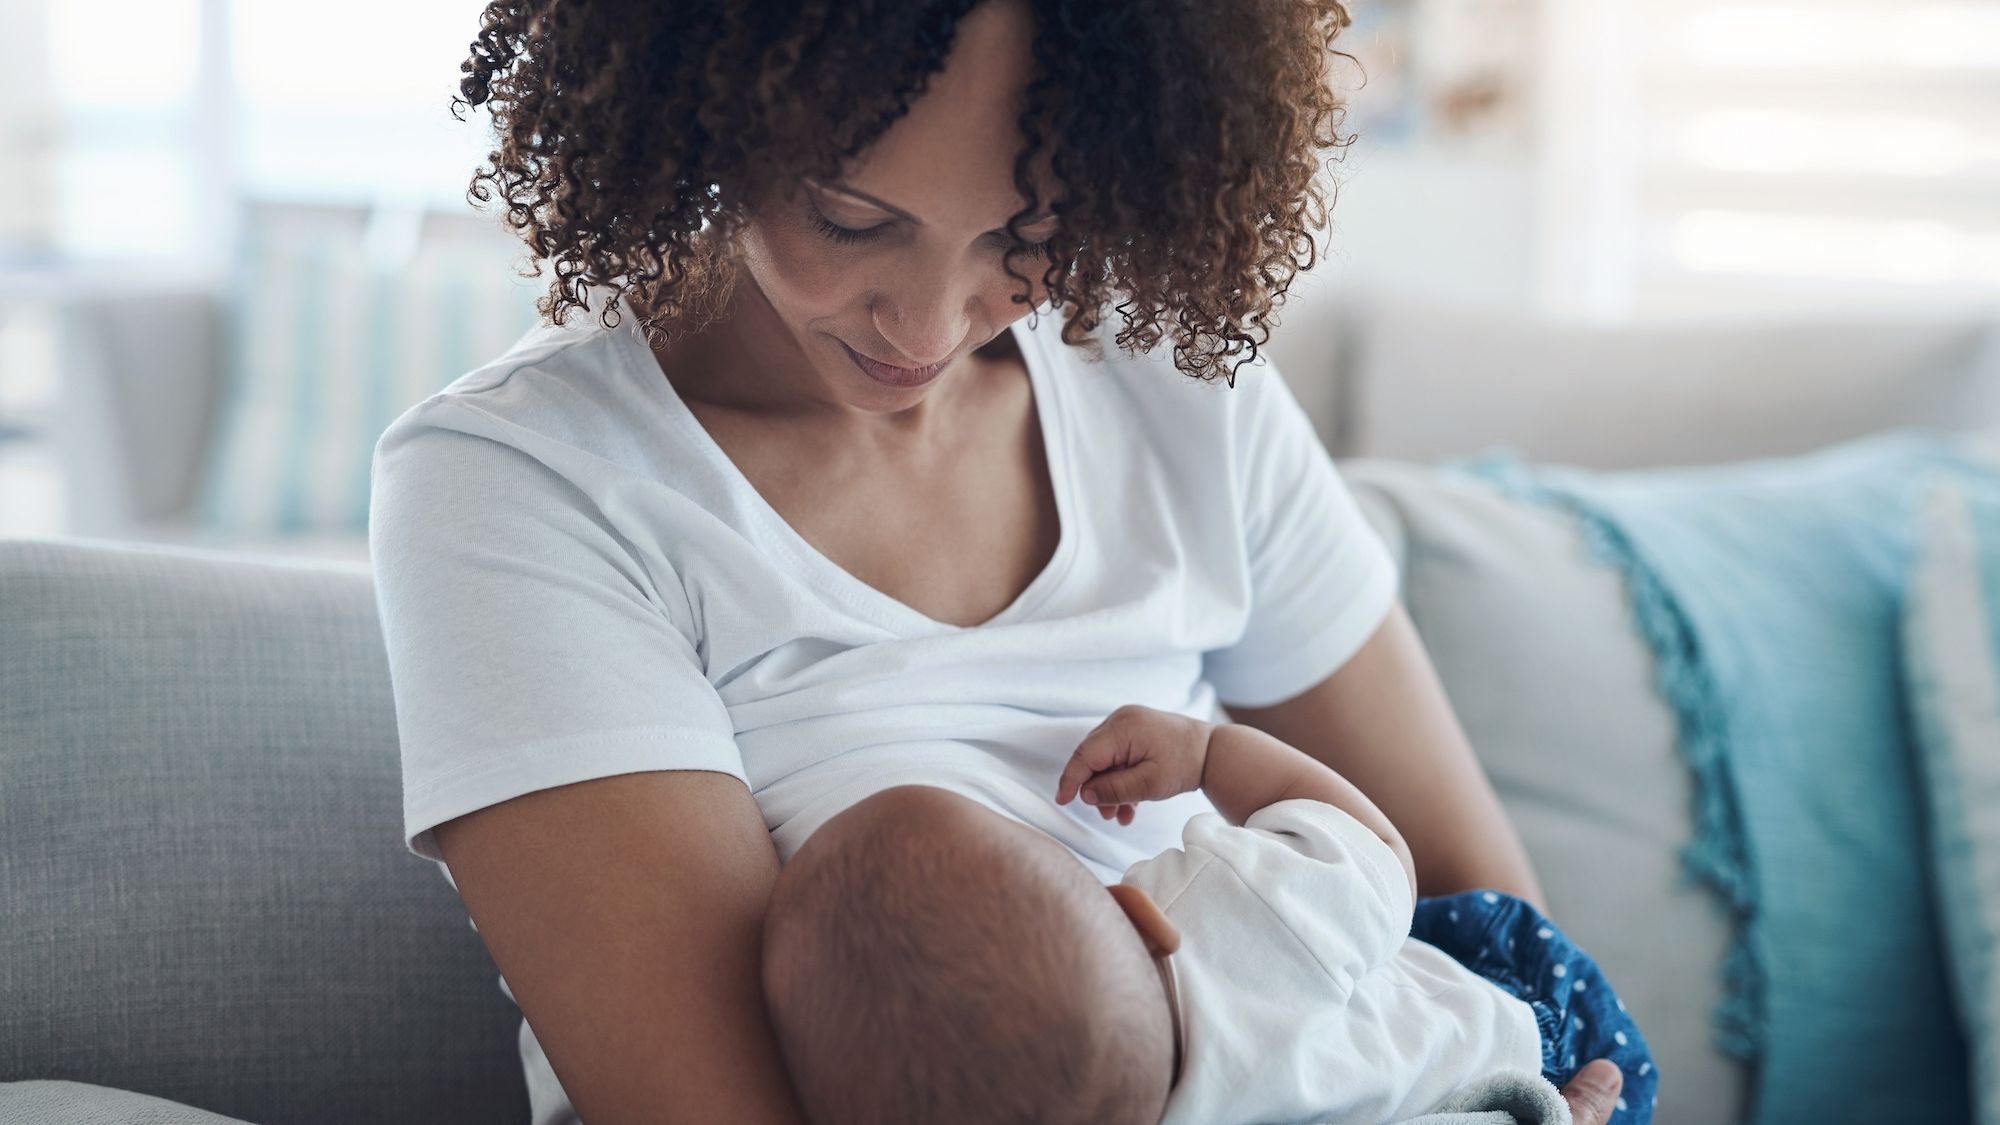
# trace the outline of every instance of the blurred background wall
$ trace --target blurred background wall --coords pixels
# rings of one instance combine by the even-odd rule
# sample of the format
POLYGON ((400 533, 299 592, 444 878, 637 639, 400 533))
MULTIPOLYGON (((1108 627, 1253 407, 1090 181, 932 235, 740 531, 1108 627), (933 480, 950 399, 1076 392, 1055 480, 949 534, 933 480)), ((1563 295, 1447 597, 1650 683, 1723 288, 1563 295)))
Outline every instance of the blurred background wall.
MULTIPOLYGON (((1863 383, 1995 363, 1990 325, 2000 304, 2000 4, 1977 0, 1901 4, 1692 0, 1358 0, 1336 73, 1354 103, 1342 131, 1358 137, 1328 172, 1337 190, 1326 260, 1298 286, 1273 349, 1337 452, 1432 457, 1497 435, 1407 429, 1450 402, 1509 401, 1497 379, 1461 387, 1442 376, 1497 354, 1531 357, 1533 378, 1574 363, 1570 381, 1536 388, 1508 439, 1651 410, 1604 389, 1691 337, 1645 325, 1709 325, 1678 370, 1647 371, 1646 385, 1684 378, 1704 396, 1771 372, 1764 397, 1813 394, 1856 349, 1877 357, 1863 383), (1373 386, 1364 395, 1345 344, 1373 333, 1373 386), (1733 338, 1723 365, 1710 345, 1727 323, 1788 328, 1733 338), (1418 355, 1429 339, 1457 334, 1466 352, 1418 355), (1605 398, 1596 417, 1563 413, 1594 394, 1605 398), (1780 362, 1816 340, 1815 367, 1780 362)), ((466 179, 488 143, 481 117, 459 123, 446 109, 481 6, 468 0, 347 0, 336 14, 284 0, 0 0, 0 484, 0 534, 91 534, 329 543, 349 554, 365 521, 365 453, 382 424, 512 340, 539 285, 513 276, 522 248, 464 201, 466 179), (414 328, 425 301, 452 311, 443 334, 414 328)), ((1918 416, 1961 414, 1977 396, 1927 400, 1918 416)), ((1692 460, 1740 449, 1662 448, 1654 460, 1692 460)))

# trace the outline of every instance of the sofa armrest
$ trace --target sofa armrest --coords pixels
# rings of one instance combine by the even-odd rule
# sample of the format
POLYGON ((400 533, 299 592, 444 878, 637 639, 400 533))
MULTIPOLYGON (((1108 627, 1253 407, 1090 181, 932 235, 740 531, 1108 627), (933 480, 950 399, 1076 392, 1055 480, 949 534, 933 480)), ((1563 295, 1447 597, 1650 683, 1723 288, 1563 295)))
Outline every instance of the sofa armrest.
POLYGON ((103 1125, 114 1121, 128 1125, 249 1125, 240 1118, 228 1117, 160 1098, 104 1086, 62 1080, 32 1080, 0 1084, 0 1120, 48 1125, 103 1125))
POLYGON ((84 294, 63 301, 58 326, 63 379, 56 425, 64 456, 69 532, 86 536, 124 537, 146 522, 186 512, 192 502, 221 391, 223 369, 221 297, 212 289, 188 287, 84 294))

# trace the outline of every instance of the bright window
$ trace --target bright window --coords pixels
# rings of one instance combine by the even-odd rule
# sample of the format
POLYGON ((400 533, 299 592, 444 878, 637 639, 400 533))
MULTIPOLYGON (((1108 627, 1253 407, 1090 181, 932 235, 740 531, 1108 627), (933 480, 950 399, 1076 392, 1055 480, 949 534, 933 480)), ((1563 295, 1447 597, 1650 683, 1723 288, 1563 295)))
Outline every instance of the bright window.
POLYGON ((479 115, 460 123, 448 110, 482 5, 475 0, 346 0, 335 13, 285 0, 61 0, 39 6, 52 121, 41 166, 54 253, 67 262, 222 263, 228 252, 235 203, 243 197, 338 204, 396 204, 463 210, 467 179, 490 145, 479 115))
POLYGON ((1889 4, 1820 0, 1810 3, 1689 3, 1684 0, 1551 0, 1556 18, 1569 20, 1572 50, 1560 51, 1545 114, 1551 123, 1544 216, 1553 304, 1586 308, 1607 319, 1694 311, 1764 313, 1776 306, 1979 306, 2000 300, 2000 5, 1980 2, 1889 4))

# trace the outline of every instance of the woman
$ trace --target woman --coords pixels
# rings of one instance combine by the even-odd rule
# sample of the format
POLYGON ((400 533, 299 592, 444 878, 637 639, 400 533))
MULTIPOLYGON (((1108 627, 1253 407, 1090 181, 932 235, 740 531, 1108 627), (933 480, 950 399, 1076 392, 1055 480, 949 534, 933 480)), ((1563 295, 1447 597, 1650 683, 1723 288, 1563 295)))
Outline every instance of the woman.
MULTIPOLYGON (((1123 4, 975 0, 827 5, 516 0, 488 5, 462 90, 494 113, 501 139, 472 194, 503 199, 509 221, 555 270, 542 329, 396 420, 377 444, 371 538, 403 751, 408 845, 444 865, 518 1004, 535 1120, 797 1122, 756 975, 763 908, 779 864, 817 824, 873 791, 916 780, 947 786, 1052 833, 1108 880, 1179 833, 1201 803, 1155 806, 1130 824, 1080 817, 1047 799, 1075 741, 1120 702, 1253 723, 1325 760, 1371 795, 1408 836, 1427 896, 1485 885, 1543 902, 1527 858, 1467 745, 1396 595, 1394 571, 1276 371, 1251 358, 1325 211, 1313 179, 1341 108, 1322 80, 1331 41, 1349 19, 1338 2, 1123 4), (1118 350, 1098 329, 1115 307, 1118 350)), ((1573 1085, 1579 1121, 1601 1123, 1617 1090, 1613 1066, 1573 1085)))

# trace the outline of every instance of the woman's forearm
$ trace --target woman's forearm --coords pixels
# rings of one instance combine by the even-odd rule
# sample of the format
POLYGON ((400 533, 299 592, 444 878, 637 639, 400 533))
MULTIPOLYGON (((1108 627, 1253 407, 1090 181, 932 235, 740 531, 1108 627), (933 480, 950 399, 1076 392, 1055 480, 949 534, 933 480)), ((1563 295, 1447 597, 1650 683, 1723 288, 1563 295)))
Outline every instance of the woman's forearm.
POLYGON ((762 918, 779 862, 757 807, 740 779, 704 771, 642 771, 529 793, 438 826, 437 839, 466 906, 580 1118, 595 1125, 673 1125, 680 1122, 804 1125, 765 1011, 760 982, 762 918))
POLYGON ((1406 611, 1398 602, 1373 636, 1336 672, 1308 691, 1272 706, 1256 708, 1226 706, 1233 720, 1265 731, 1330 766, 1366 793, 1400 830, 1414 858, 1420 895, 1433 896, 1489 887, 1521 897, 1546 911, 1546 900, 1524 846, 1478 762, 1406 611))

